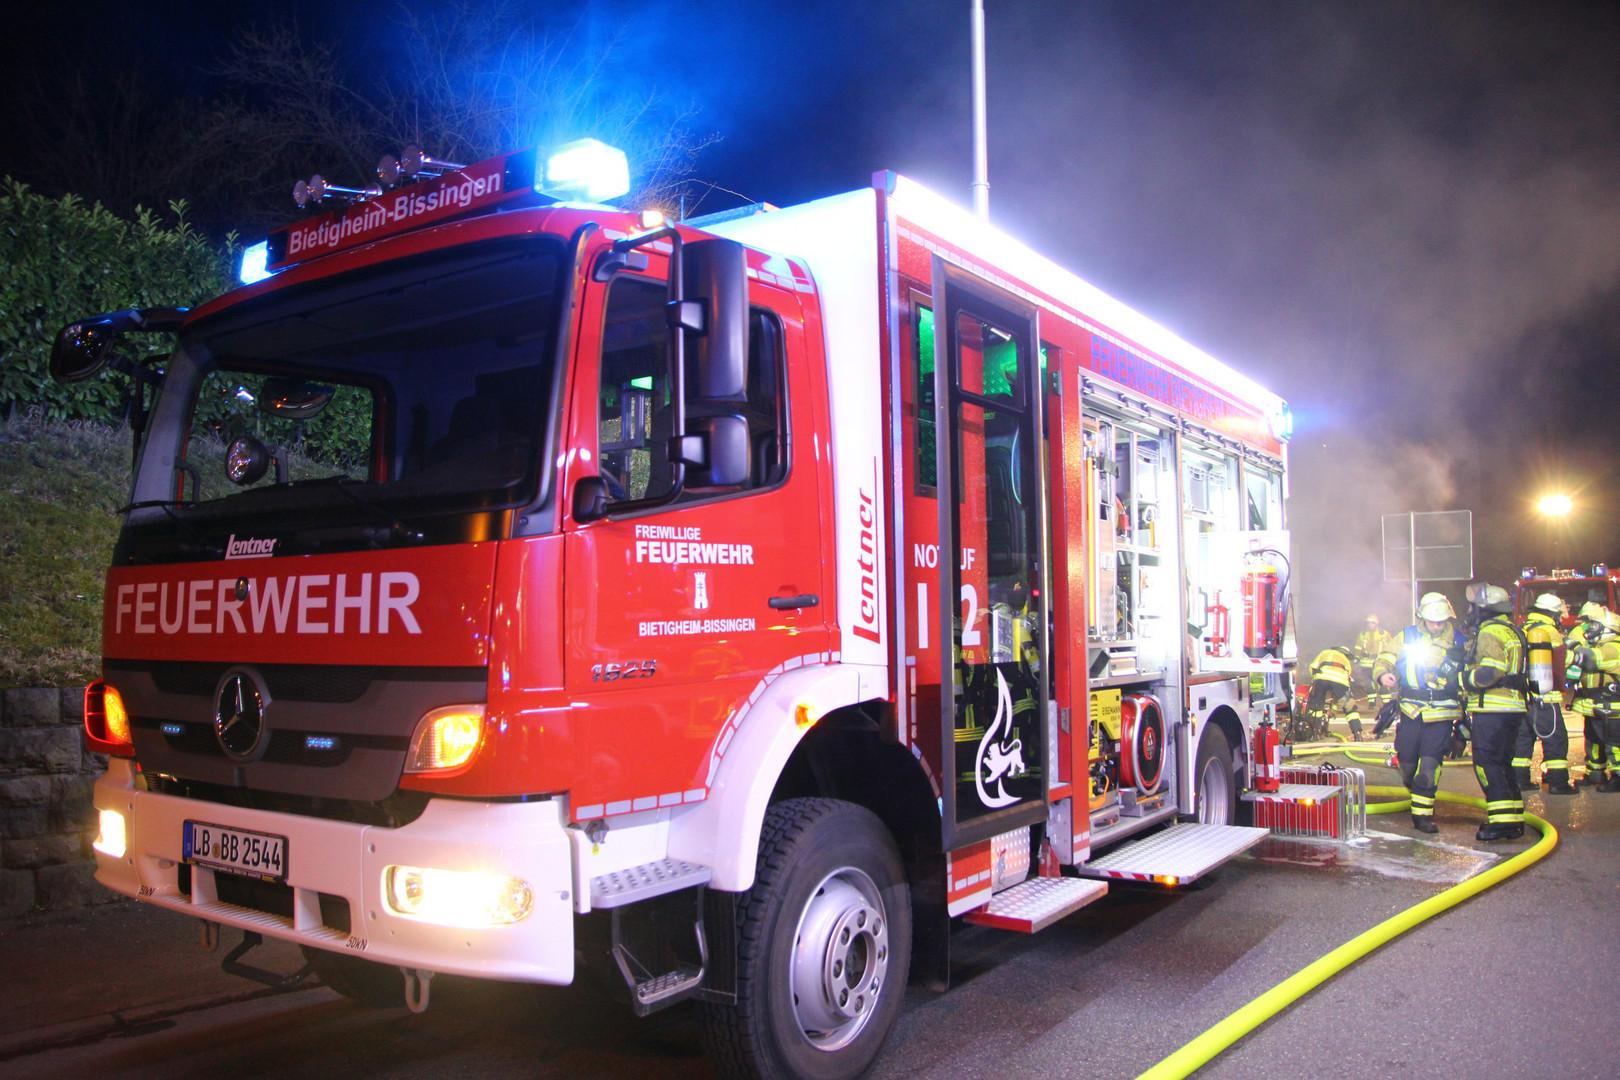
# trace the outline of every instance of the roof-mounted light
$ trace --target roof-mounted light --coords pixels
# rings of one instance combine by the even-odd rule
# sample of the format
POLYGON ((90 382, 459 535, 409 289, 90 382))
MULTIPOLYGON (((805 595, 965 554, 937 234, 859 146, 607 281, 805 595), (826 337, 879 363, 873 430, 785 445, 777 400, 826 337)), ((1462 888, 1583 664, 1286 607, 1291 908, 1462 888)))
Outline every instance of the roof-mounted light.
POLYGON ((597 202, 622 196, 630 190, 628 161, 623 151, 593 139, 580 139, 553 148, 546 159, 542 177, 538 186, 542 193, 559 200, 579 200, 597 202))
POLYGON ((1293 418, 1291 409, 1286 402, 1279 402, 1270 414, 1269 419, 1272 434, 1281 442, 1286 442, 1291 439, 1293 432, 1293 418))
POLYGON ((239 281, 243 284, 252 284, 272 276, 272 272, 268 268, 268 241, 262 241, 243 250, 239 266, 239 281))

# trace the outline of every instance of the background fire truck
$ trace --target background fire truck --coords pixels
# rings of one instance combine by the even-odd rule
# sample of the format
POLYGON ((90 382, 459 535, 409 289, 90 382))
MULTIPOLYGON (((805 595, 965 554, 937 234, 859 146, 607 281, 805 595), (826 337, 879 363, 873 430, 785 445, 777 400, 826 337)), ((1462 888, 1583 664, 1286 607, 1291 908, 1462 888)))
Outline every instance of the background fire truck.
POLYGON ((1579 622, 1579 610, 1588 602, 1595 602, 1615 611, 1617 585, 1620 575, 1610 571, 1606 564, 1594 564, 1589 574, 1570 569, 1554 569, 1544 573, 1533 567, 1524 567, 1514 586, 1515 618, 1521 618, 1531 610, 1537 597, 1550 592, 1563 598, 1569 611, 1563 623, 1570 627, 1579 622))
POLYGON ((65 327, 52 362, 58 378, 86 378, 109 364, 130 378, 140 450, 130 506, 106 586, 104 679, 86 693, 91 746, 114 756, 96 791, 98 880, 121 893, 245 933, 231 969, 272 980, 242 959, 264 934, 303 945, 311 970, 354 998, 426 1008, 435 972, 565 985, 582 965, 604 967, 640 1013, 696 997, 721 1071, 752 1076, 850 1077, 873 1062, 911 979, 945 985, 952 918, 1033 933, 1102 895, 1109 879, 1187 883, 1265 835, 1237 823, 1290 668, 1284 403, 1156 324, 902 176, 879 172, 870 188, 788 209, 763 208, 669 225, 598 204, 624 187, 594 177, 623 158, 590 143, 461 166, 412 155, 368 192, 299 185, 317 212, 250 253, 249 284, 194 311, 120 311, 65 327), (177 332, 168 360, 140 368, 116 353, 121 333, 177 332))

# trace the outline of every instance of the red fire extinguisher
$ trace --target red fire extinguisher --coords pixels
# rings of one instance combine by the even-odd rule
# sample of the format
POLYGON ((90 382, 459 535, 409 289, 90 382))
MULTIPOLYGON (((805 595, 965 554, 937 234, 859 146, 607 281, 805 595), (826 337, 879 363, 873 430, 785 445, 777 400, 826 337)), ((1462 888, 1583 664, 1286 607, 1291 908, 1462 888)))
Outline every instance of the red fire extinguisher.
POLYGON ((1278 657, 1283 629, 1285 577, 1266 557, 1274 556, 1286 566, 1286 560, 1274 549, 1255 549, 1246 554, 1240 583, 1244 616, 1244 651, 1249 658, 1278 657))
POLYGON ((1230 635, 1229 618, 1229 609, 1221 603, 1221 595, 1218 589, 1214 595, 1214 603, 1209 606, 1210 628, 1205 638, 1205 653, 1212 657, 1222 657, 1226 655, 1230 635))
POLYGON ((1253 736, 1253 774, 1255 790, 1275 794, 1281 787, 1281 765, 1280 736, 1274 724, 1269 719, 1263 721, 1255 728, 1253 736))

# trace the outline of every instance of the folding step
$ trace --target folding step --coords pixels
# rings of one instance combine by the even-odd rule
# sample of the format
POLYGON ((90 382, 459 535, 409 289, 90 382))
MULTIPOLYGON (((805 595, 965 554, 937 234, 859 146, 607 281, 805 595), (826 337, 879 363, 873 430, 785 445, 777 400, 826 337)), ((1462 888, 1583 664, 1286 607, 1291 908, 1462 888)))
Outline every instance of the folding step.
POLYGON ((975 924, 1034 934, 1107 893, 1106 882, 1069 877, 1049 878, 1035 877, 997 893, 987 905, 964 914, 964 921, 975 924))
POLYGON ((672 859, 663 859, 593 877, 590 882, 592 908, 610 908, 622 906, 686 888, 707 884, 712 875, 711 868, 672 859))
POLYGON ((663 1007, 692 996, 700 986, 704 978, 704 971, 679 970, 650 978, 636 983, 633 988, 634 999, 633 1008, 638 1016, 644 1016, 663 1007))
POLYGON ((1338 797, 1341 789, 1335 785, 1329 785, 1294 783, 1282 783, 1277 792, 1247 791, 1241 797, 1244 801, 1259 803, 1284 803, 1306 806, 1323 804, 1338 797))
POLYGON ((1179 822, 1142 839, 1129 842, 1075 869, 1086 877, 1155 882, 1168 885, 1187 884, 1268 836, 1268 829, 1179 822))

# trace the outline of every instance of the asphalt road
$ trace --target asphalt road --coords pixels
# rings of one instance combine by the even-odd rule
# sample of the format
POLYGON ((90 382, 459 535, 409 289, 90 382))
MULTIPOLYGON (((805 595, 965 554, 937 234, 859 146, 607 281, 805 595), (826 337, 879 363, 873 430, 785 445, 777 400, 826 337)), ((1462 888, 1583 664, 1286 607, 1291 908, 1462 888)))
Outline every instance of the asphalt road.
MULTIPOLYGON (((913 991, 873 1078, 1132 1078, 1194 1035, 1343 941, 1528 844, 1474 845, 1475 813, 1443 806, 1436 840, 1416 840, 1404 815, 1372 818, 1373 842, 1357 847, 1272 840, 1226 867, 1205 887, 1175 892, 1116 888, 1109 897, 1033 938, 966 926, 953 938, 953 988, 942 996, 913 991)), ((1398 939, 1287 1009, 1196 1075, 1211 1080, 1264 1077, 1449 1078, 1610 1078, 1620 1075, 1620 1028, 1613 1005, 1620 961, 1620 796, 1584 791, 1571 799, 1532 797, 1531 808, 1557 825, 1563 841, 1550 858, 1398 939)), ((694 1013, 684 1006, 642 1021, 579 995, 440 978, 425 1016, 367 1009, 322 988, 191 1007, 0 1062, 0 1075, 19 1080, 80 1075, 248 1080, 257 1076, 711 1078, 694 1013)), ((100 986, 108 1009, 136 985, 153 943, 136 940, 100 959, 96 971, 33 979, 31 994, 72 993, 100 986)), ((1453 767, 1444 779, 1446 789, 1477 795, 1470 771, 1453 767)), ((1391 775, 1374 768, 1369 782, 1391 782, 1391 775)))

